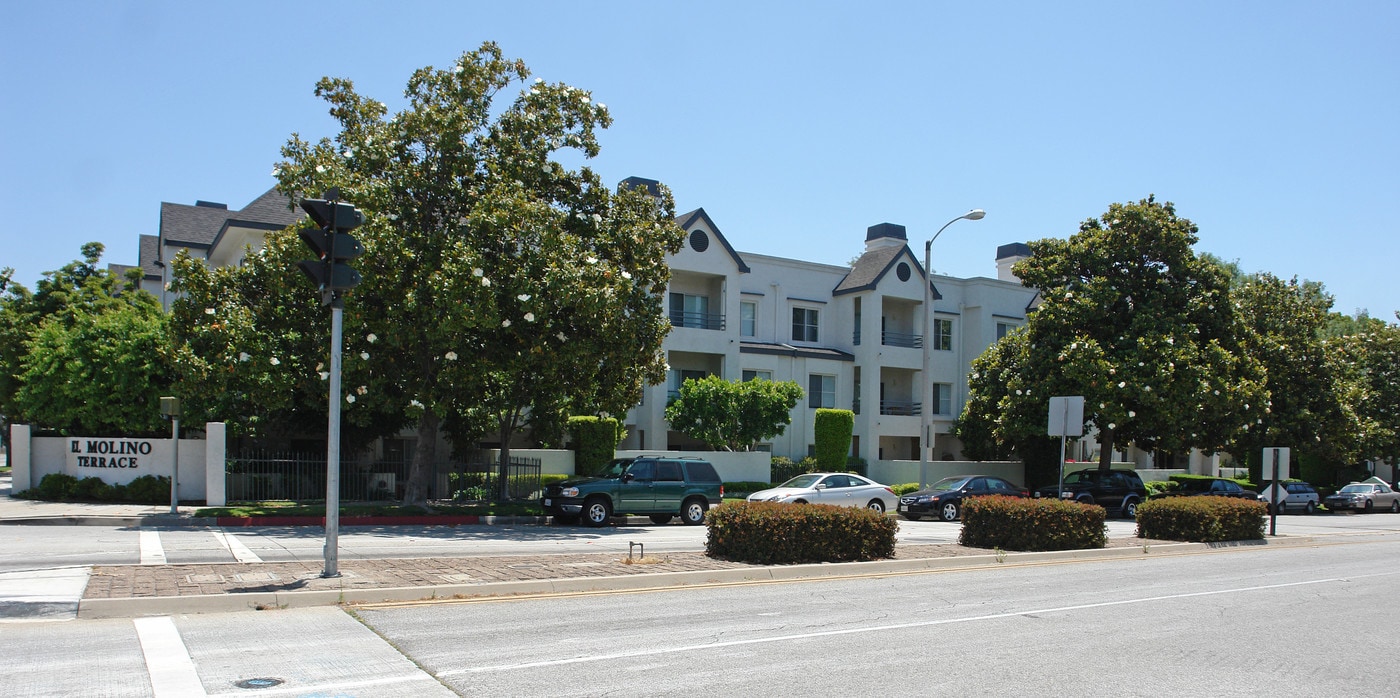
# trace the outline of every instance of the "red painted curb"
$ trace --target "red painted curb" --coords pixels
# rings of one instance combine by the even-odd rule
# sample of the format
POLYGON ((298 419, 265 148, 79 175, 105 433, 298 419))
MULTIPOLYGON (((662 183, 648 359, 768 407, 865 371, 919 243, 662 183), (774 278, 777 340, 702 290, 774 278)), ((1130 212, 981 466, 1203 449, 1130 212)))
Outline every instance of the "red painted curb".
MULTIPOLYGON (((423 516, 341 516, 338 523, 343 526, 440 525, 473 525, 481 523, 478 515, 468 515, 438 516, 427 515, 423 516)), ((267 516, 265 517, 216 517, 216 525, 221 526, 237 527, 258 526, 325 526, 325 518, 320 516, 267 516)))

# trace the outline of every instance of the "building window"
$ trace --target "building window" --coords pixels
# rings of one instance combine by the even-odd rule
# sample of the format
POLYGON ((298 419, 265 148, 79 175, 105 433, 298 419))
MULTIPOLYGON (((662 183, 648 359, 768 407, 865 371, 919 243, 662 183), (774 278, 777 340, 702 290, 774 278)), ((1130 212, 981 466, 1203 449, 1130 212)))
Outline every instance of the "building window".
POLYGON ((1017 325, 1009 323, 997 322, 996 339, 999 340, 1003 338, 1008 334, 1009 334, 1017 328, 1017 325))
POLYGON ((709 329, 715 329, 712 325, 715 321, 708 311, 708 297, 672 292, 670 296, 670 316, 671 324, 676 327, 683 327, 709 329))
POLYGON ((818 342, 818 323, 819 315, 818 310, 810 308, 793 308, 792 340, 803 342, 818 342))
POLYGON ((950 416, 952 413, 952 385, 944 383, 935 383, 932 387, 932 404, 933 410, 932 414, 943 416, 950 416))
POLYGON ((835 376, 829 375, 809 374, 808 404, 810 408, 835 408, 835 376))
POLYGON ((742 381, 747 382, 753 380, 763 380, 772 381, 772 372, 767 370, 756 370, 744 369, 742 372, 742 381))
POLYGON ((740 316, 741 322, 741 337, 754 337, 756 332, 756 302, 741 302, 741 312, 740 316))
POLYGON ((684 382, 691 379, 698 380, 705 378, 708 374, 704 371, 700 370, 676 370, 674 369, 669 372, 668 381, 668 400, 672 400, 678 398, 680 394, 680 390, 684 382))
POLYGON ((947 351, 951 351, 952 347, 952 321, 944 319, 935 319, 933 327, 932 348, 936 350, 947 351))

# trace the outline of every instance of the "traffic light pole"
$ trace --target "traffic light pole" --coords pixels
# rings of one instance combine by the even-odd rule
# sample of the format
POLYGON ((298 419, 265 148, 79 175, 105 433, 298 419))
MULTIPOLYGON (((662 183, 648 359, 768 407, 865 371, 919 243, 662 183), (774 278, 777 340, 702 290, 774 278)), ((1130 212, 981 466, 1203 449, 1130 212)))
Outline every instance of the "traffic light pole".
POLYGON ((340 576, 338 569, 338 533, 341 411, 340 407, 343 322, 343 302, 336 296, 331 303, 331 346, 329 376, 329 402, 327 458, 327 486, 325 528, 326 535, 323 578, 335 578, 340 576))

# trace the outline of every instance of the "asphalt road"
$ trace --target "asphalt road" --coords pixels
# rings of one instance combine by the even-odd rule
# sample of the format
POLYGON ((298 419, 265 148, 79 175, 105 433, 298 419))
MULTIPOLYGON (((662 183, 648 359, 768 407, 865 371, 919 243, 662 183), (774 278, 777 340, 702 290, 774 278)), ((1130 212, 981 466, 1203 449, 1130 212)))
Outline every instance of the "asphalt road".
POLYGON ((399 696, 557 696, 734 694, 772 696, 907 694, 1390 696, 1396 691, 1393 650, 1400 642, 1400 616, 1393 599, 1400 580, 1400 534, 1334 536, 1312 547, 1234 548, 1186 556, 1050 563, 862 578, 360 608, 352 614, 329 608, 122 620, 4 625, 8 695, 217 696, 278 695, 399 696), (279 684, 250 691, 245 685, 279 684))
MULTIPOLYGON (((88 526, 3 526, 5 545, 0 546, 0 572, 99 564, 186 564, 243 561, 316 561, 324 558, 324 531, 319 527, 187 528, 131 528, 88 526)), ((486 526, 377 528, 342 527, 338 540, 339 559, 425 557, 603 552, 626 555, 630 542, 643 542, 648 553, 699 551, 704 549, 705 528, 673 525, 621 525, 595 529, 572 526, 486 526)), ((1386 531, 1400 532, 1400 517, 1388 514, 1288 515, 1279 517, 1279 535, 1308 535, 1386 531)), ((897 540, 906 544, 956 542, 961 525, 935 521, 901 522, 897 540)), ((1134 536, 1135 522, 1115 519, 1108 522, 1111 537, 1134 536)))

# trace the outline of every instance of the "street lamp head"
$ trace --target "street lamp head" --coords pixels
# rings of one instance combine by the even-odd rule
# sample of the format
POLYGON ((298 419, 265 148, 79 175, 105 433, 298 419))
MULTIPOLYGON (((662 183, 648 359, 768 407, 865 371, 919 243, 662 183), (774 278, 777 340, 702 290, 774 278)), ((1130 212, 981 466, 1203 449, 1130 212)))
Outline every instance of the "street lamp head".
POLYGON ((986 214, 984 210, 980 209, 973 209, 963 216, 961 217, 969 220, 979 220, 985 217, 986 214))

